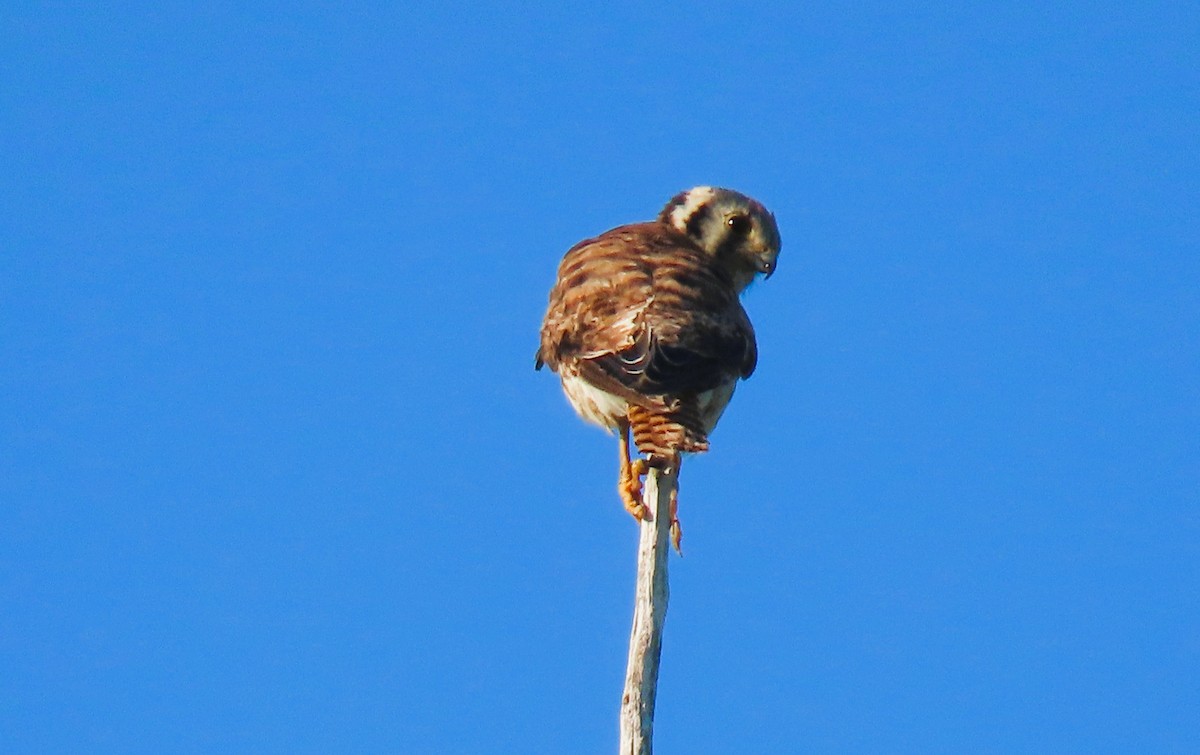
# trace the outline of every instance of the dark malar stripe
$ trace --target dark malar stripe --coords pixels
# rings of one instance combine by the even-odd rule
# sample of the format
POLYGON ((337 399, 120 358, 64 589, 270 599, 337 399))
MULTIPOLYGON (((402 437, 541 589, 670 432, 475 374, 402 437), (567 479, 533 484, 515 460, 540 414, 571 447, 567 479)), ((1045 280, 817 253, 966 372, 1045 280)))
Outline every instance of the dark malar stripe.
POLYGON ((698 207, 686 221, 686 232, 689 237, 696 239, 700 237, 700 233, 701 227, 711 212, 711 208, 709 204, 703 204, 698 207))

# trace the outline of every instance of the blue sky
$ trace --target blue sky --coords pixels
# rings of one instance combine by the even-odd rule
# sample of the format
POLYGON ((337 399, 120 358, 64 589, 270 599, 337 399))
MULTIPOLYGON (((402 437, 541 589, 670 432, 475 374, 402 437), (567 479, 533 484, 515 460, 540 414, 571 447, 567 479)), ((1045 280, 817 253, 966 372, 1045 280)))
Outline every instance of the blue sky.
POLYGON ((588 6, 467 4, 422 8, 162 3, 150 9, 27 4, 0 12, 6 43, 0 51, 0 451, 0 742, 5 752, 245 752, 588 753, 613 751, 630 616, 636 529, 615 496, 615 442, 574 418, 551 375, 531 371, 537 330, 558 259, 575 240, 651 216, 679 189, 711 182, 755 195, 777 214, 784 242, 778 275, 746 294, 760 340, 759 371, 741 387, 706 455, 685 465, 681 497, 686 557, 674 560, 656 729, 660 753, 1193 751, 1200 746, 1200 502, 1197 206, 1200 202, 1200 15, 1190 3, 797 6, 789 3, 588 6))

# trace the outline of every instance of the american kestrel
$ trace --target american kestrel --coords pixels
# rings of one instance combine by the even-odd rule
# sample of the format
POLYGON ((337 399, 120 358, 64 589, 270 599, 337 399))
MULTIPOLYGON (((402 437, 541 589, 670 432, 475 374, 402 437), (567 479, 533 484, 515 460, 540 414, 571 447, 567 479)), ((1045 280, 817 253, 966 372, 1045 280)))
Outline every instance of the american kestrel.
MULTIPOLYGON (((623 225, 572 247, 561 262, 541 329, 535 367, 546 365, 560 376, 564 392, 580 417, 618 434, 620 461, 618 490, 625 507, 638 520, 650 516, 641 499, 641 478, 651 466, 678 469, 682 454, 708 451, 708 438, 733 394, 738 380, 749 377, 756 367, 757 347, 751 322, 737 297, 759 273, 768 278, 775 270, 781 242, 774 216, 759 202, 729 189, 700 186, 676 195, 652 222, 623 225), (629 432, 643 458, 629 459, 629 432)), ((678 550, 680 531, 672 499, 672 538, 678 550)))

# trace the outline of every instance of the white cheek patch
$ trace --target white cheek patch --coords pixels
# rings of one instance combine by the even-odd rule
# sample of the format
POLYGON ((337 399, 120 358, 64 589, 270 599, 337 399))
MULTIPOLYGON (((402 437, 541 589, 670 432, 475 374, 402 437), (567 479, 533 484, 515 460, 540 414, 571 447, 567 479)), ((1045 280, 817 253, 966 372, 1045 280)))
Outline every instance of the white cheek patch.
POLYGON ((688 191, 685 202, 674 209, 671 214, 672 225, 681 231, 686 228, 687 221, 699 207, 710 202, 716 194, 716 188, 708 186, 699 186, 688 191))

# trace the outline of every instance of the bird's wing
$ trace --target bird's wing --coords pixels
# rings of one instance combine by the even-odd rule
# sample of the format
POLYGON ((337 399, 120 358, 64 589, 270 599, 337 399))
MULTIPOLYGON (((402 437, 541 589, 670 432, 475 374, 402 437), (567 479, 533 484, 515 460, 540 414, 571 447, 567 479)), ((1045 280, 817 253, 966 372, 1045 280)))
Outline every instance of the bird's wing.
POLYGON ((648 409, 667 409, 679 395, 704 391, 753 372, 757 356, 754 332, 730 282, 686 236, 663 224, 651 223, 621 227, 571 248, 563 260, 542 331, 538 358, 556 370, 564 364, 597 387, 648 409))

